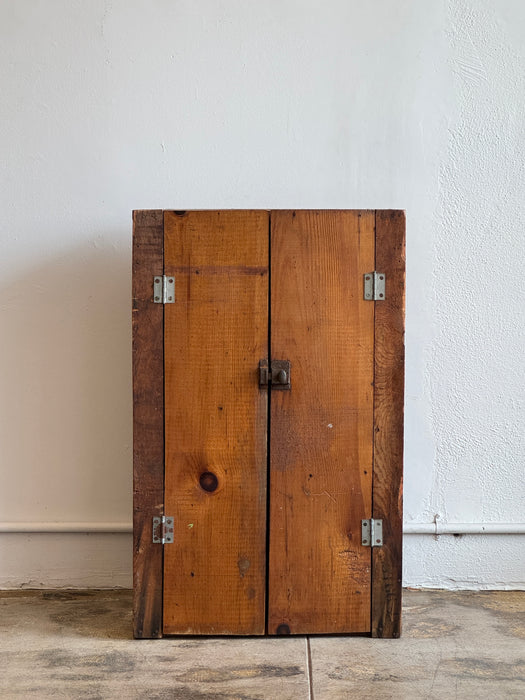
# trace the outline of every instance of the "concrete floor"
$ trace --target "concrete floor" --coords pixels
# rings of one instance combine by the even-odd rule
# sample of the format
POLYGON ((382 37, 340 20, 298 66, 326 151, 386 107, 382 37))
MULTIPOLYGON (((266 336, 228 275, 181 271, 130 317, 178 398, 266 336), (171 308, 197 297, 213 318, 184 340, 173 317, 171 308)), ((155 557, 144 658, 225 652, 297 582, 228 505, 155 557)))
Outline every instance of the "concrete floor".
POLYGON ((525 592, 449 592, 445 591, 406 591, 404 595, 404 631, 400 640, 377 640, 353 637, 205 638, 170 638, 152 641, 134 641, 131 636, 131 593, 127 591, 36 591, 0 592, 0 698, 69 698, 81 700, 117 699, 180 700, 254 700, 425 699, 525 699, 525 592))

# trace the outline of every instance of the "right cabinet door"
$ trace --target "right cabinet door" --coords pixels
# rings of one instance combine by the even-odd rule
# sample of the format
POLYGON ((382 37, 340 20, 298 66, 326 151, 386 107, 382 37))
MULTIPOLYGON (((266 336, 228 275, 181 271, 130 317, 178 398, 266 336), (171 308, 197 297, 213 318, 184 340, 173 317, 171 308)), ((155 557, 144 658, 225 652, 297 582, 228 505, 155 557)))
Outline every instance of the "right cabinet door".
POLYGON ((271 213, 270 271, 270 358, 291 361, 291 390, 270 392, 268 634, 371 633, 372 549, 361 545, 361 520, 372 516, 372 494, 374 427, 374 317, 376 304, 363 299, 363 275, 375 269, 375 211, 275 211, 271 213))

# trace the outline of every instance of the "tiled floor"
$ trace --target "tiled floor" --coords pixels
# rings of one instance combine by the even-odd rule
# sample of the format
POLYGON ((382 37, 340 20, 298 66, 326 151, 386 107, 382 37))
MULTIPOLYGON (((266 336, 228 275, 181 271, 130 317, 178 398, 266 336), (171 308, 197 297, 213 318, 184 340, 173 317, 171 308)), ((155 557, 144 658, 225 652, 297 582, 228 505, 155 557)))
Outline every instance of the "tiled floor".
POLYGON ((203 638, 173 638, 151 641, 134 641, 131 635, 131 592, 125 591, 25 591, 21 592, 0 592, 0 698, 72 698, 80 700, 118 699, 179 700, 257 700, 424 699, 491 699, 525 698, 525 592, 482 592, 404 591, 404 630, 400 640, 381 640, 351 637, 203 638))

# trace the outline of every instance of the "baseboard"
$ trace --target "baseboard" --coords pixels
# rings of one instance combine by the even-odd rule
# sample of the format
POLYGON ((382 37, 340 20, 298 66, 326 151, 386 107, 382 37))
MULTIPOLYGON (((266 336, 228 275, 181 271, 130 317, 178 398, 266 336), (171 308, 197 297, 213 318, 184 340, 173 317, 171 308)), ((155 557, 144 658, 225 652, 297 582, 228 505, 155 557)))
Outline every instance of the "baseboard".
POLYGON ((0 589, 84 588, 132 588, 132 535, 128 533, 37 533, 11 533, 0 535, 0 589))
POLYGON ((437 588, 451 590, 525 590, 525 571, 523 565, 525 558, 525 538, 522 534, 442 535, 414 535, 404 536, 403 549, 403 586, 418 588, 437 588))
MULTIPOLYGON (((132 588, 132 535, 128 533, 75 532, 17 533, 0 533, 0 589, 107 588, 132 588)), ((525 590, 523 563, 525 559, 525 538, 521 535, 444 535, 434 536, 412 534, 404 538, 404 567, 403 586, 419 588, 439 588, 453 590, 525 590)))

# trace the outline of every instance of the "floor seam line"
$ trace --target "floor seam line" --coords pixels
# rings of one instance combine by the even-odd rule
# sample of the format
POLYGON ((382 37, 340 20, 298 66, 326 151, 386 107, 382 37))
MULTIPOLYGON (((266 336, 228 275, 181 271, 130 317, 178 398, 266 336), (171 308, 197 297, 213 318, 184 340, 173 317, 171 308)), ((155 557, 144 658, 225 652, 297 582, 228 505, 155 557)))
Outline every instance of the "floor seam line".
POLYGON ((312 659, 311 650, 310 639, 307 635, 305 638, 306 648, 306 666, 308 682, 308 700, 314 700, 313 683, 313 678, 312 659))

